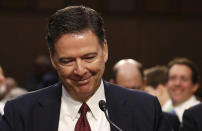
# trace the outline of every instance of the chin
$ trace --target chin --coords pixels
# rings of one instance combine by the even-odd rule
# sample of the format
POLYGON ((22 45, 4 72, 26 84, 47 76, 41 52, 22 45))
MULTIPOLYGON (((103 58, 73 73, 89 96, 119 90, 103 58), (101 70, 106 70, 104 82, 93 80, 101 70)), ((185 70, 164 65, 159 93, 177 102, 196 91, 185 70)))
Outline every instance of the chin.
POLYGON ((87 92, 86 93, 90 91, 89 87, 83 86, 82 87, 78 87, 80 91, 81 92, 85 92, 83 93, 87 92))
POLYGON ((175 99, 175 102, 178 103, 182 103, 182 100, 178 98, 179 99, 175 99))

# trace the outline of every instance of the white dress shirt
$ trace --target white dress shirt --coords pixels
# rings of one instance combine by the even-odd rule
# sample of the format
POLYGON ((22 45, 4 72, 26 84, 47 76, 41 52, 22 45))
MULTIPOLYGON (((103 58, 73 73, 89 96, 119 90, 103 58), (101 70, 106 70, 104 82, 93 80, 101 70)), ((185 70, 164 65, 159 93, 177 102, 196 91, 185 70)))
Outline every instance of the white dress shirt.
POLYGON ((165 112, 171 112, 171 111, 173 108, 172 102, 170 98, 167 102, 166 100, 166 102, 162 107, 162 111, 165 112))
POLYGON ((175 111, 177 116, 178 116, 180 122, 182 122, 182 119, 184 111, 189 108, 200 103, 200 101, 195 98, 197 97, 193 96, 188 99, 188 100, 177 106, 174 106, 174 111, 175 111))
MULTIPOLYGON (((65 86, 62 86, 62 90, 61 105, 59 121, 58 131, 74 131, 75 126, 80 116, 79 110, 82 104, 82 103, 79 102, 73 99, 69 94, 64 87, 65 86)), ((87 118, 91 128, 91 131, 110 131, 110 127, 109 123, 106 118, 104 114, 105 113, 101 111, 98 104, 100 100, 106 100, 105 97, 103 81, 102 81, 100 86, 92 97, 86 102, 90 109, 90 112, 87 112, 87 118)))
POLYGON ((5 103, 1 102, 0 103, 0 114, 3 115, 4 113, 4 109, 5 103))

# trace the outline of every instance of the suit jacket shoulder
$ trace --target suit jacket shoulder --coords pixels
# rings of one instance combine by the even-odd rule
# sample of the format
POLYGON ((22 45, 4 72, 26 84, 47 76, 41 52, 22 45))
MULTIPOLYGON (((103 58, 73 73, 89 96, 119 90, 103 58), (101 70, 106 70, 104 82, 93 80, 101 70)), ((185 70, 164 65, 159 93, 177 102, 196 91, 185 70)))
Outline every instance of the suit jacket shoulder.
POLYGON ((29 93, 19 97, 18 98, 7 102, 5 106, 4 112, 5 112, 1 120, 0 121, 0 127, 1 131, 31 131, 41 131, 48 130, 57 131, 57 125, 59 117, 61 93, 61 84, 59 81, 59 83, 43 89, 29 93))
POLYGON ((180 122, 177 116, 177 115, 165 112, 163 112, 163 116, 164 114, 167 119, 169 123, 171 128, 175 131, 178 131, 179 130, 180 122))
POLYGON ((181 131, 201 131, 202 129, 202 123, 201 125, 202 117, 202 104, 198 104, 198 105, 192 107, 187 110, 186 109, 183 115, 183 119, 182 126, 180 130, 181 131))
POLYGON ((169 127, 167 122, 162 114, 161 108, 159 103, 156 97, 142 91, 137 90, 133 90, 125 88, 105 82, 104 84, 105 86, 105 92, 109 115, 112 120, 124 130, 131 131, 137 130, 140 131, 161 131, 159 130, 165 131, 169 131, 169 127))

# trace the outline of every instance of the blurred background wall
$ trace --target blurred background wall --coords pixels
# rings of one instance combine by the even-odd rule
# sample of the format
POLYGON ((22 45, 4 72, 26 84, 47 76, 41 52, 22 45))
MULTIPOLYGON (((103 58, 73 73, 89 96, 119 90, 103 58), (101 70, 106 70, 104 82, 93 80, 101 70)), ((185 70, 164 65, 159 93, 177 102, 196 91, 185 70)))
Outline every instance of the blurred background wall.
POLYGON ((32 64, 35 57, 42 54, 48 54, 45 37, 45 29, 47 22, 49 16, 57 10, 69 5, 83 5, 91 7, 100 12, 104 19, 105 23, 107 38, 109 46, 109 60, 106 67, 106 71, 104 77, 107 81, 109 78, 111 69, 114 63, 123 58, 132 58, 142 62, 145 68, 156 65, 166 65, 171 60, 176 57, 186 57, 194 61, 199 66, 201 77, 202 75, 202 5, 202 0, 196 0, 192 1, 188 0, 120 0, 19 0, 15 1, 11 0, 0 0, 0 57, 0 64, 4 68, 6 76, 11 76, 17 79, 19 85, 23 87, 25 77, 32 69, 32 64))

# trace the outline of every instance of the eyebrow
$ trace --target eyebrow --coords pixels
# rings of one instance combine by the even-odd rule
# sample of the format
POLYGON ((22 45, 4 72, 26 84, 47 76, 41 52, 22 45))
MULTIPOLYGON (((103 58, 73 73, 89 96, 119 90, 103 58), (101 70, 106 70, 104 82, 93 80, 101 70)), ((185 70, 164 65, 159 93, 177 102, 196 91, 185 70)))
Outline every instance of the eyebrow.
POLYGON ((88 53, 82 56, 86 57, 85 56, 93 55, 97 55, 99 53, 95 52, 91 52, 93 53, 88 53))
POLYGON ((59 58, 59 60, 70 59, 76 59, 73 57, 63 57, 59 58))
MULTIPOLYGON (((83 57, 91 55, 97 55, 99 53, 95 52, 93 52, 91 53, 84 54, 83 56, 80 57, 83 57)), ((68 59, 75 59, 75 57, 60 57, 59 60, 68 59)))

